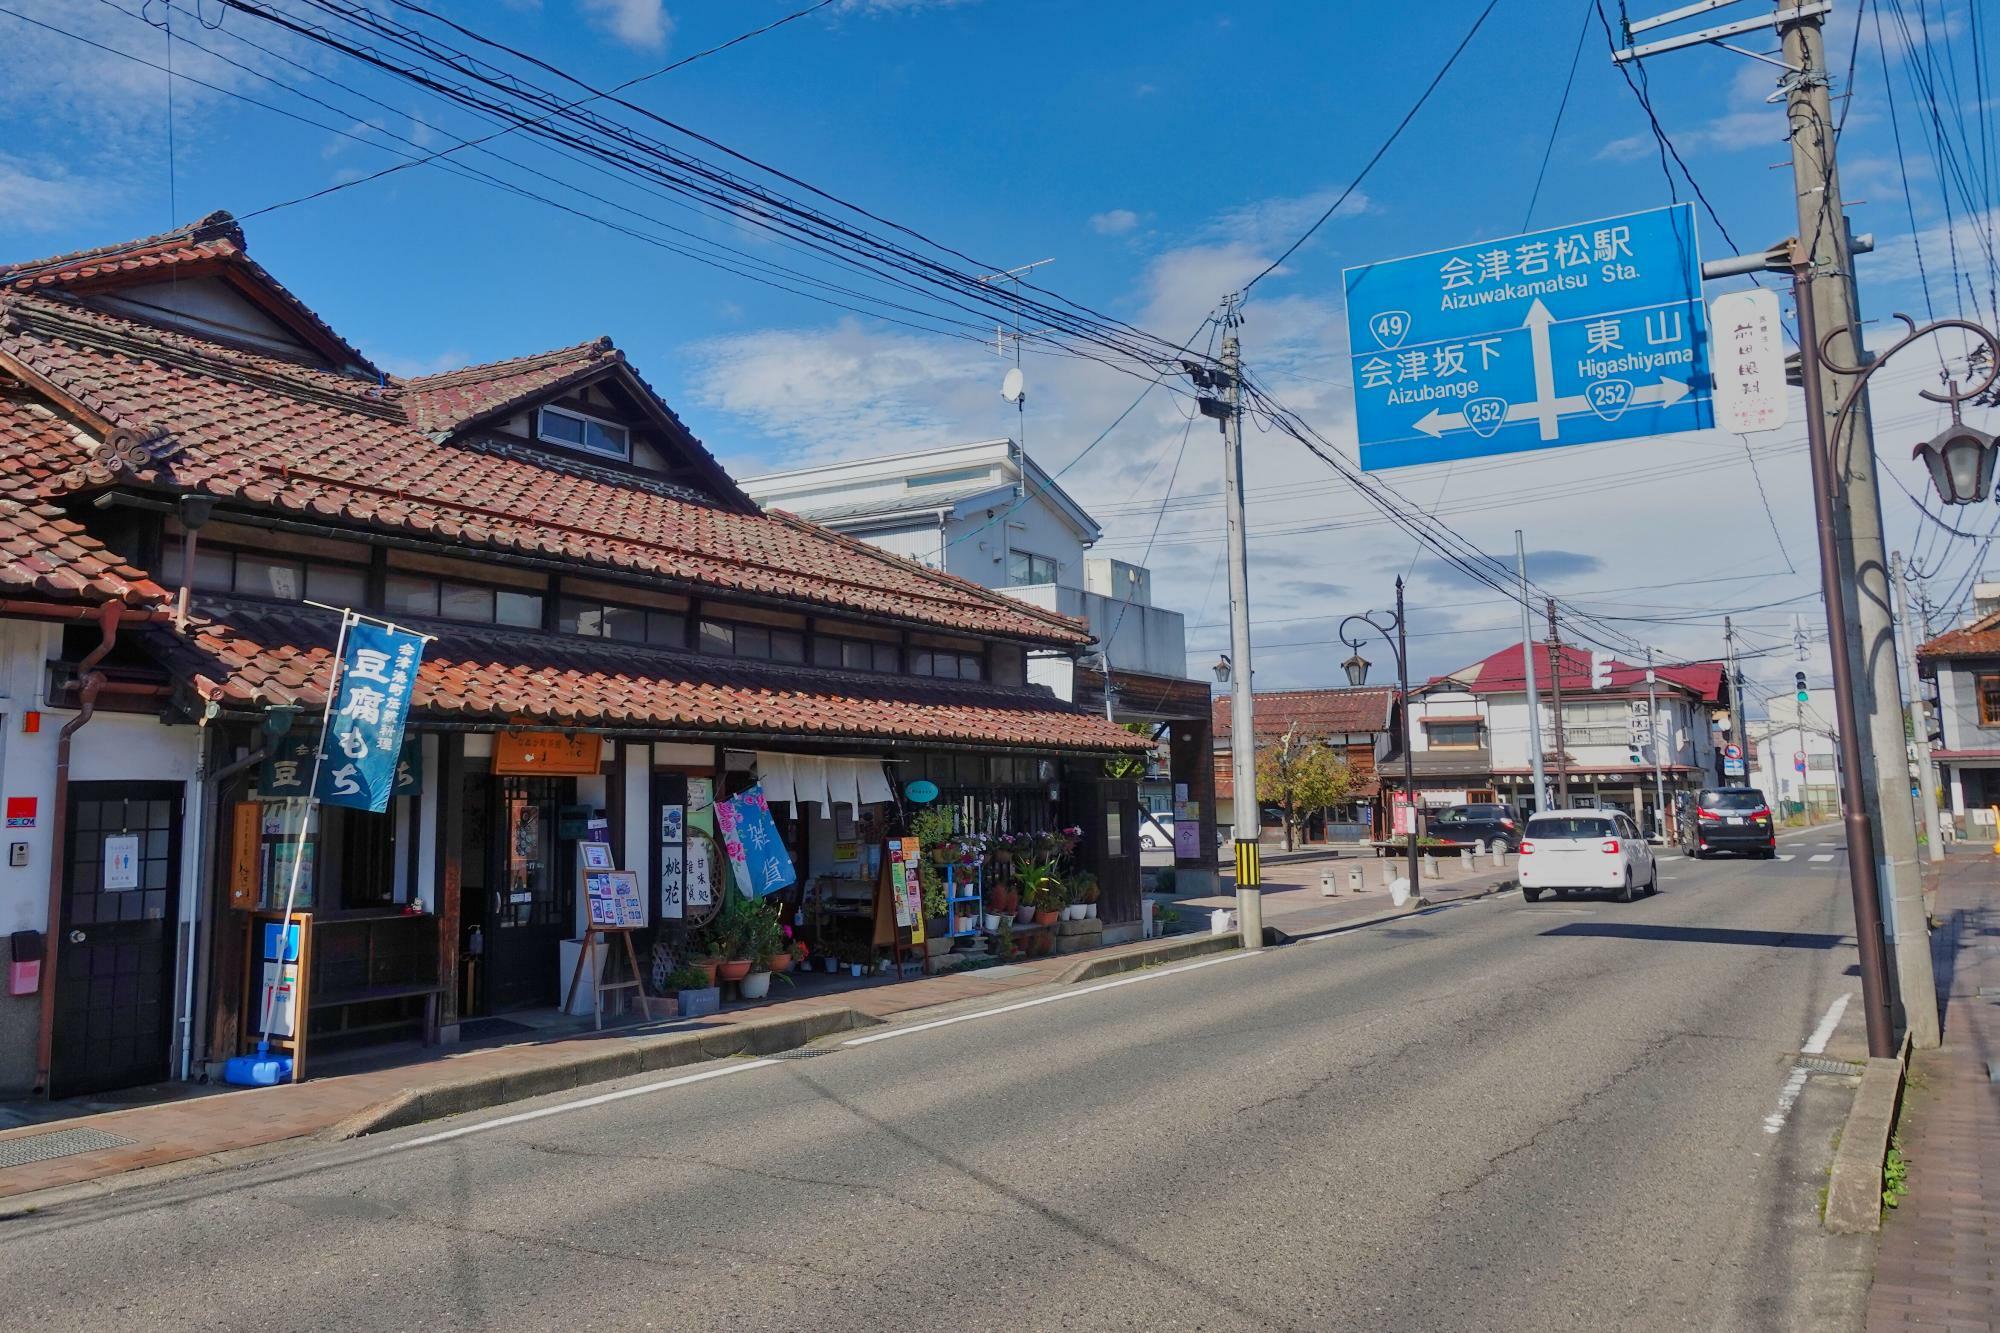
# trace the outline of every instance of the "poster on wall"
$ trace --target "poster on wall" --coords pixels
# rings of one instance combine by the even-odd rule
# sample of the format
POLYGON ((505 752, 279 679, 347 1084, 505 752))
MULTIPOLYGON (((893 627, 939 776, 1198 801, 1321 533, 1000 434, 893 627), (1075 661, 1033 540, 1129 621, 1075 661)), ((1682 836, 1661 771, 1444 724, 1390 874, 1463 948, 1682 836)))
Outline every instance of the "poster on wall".
POLYGON ((685 866, 686 879, 685 900, 688 907, 707 907, 713 903, 713 858, 710 850, 711 844, 704 840, 693 844, 693 855, 687 858, 685 866))
POLYGON ((708 907, 713 901, 712 867, 709 846, 716 830, 712 778, 690 777, 687 781, 687 801, 684 819, 684 838, 693 854, 686 858, 685 904, 690 908, 708 907))
POLYGON ((923 915, 920 864, 920 845, 917 839, 907 837, 900 840, 905 883, 906 909, 914 927, 920 929, 923 915))
POLYGON ((101 888, 105 891, 125 891, 139 889, 139 851, 140 837, 136 834, 117 834, 104 837, 101 873, 101 888))
POLYGON ((677 803, 661 806, 661 819, 660 840, 664 846, 678 846, 683 844, 685 839, 685 808, 677 803))
POLYGON ((661 850, 660 871, 662 920, 679 920, 685 915, 686 848, 681 846, 663 846, 661 850))

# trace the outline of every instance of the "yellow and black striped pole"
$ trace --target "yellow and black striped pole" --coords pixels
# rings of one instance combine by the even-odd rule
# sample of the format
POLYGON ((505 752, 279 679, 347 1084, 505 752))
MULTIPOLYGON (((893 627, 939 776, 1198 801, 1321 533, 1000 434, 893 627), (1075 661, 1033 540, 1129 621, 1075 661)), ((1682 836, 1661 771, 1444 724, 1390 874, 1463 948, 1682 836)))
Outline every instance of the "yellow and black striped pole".
POLYGON ((1261 863, 1258 840, 1252 839, 1238 839, 1234 841, 1235 855, 1235 881, 1238 888, 1259 888, 1261 884, 1261 863))

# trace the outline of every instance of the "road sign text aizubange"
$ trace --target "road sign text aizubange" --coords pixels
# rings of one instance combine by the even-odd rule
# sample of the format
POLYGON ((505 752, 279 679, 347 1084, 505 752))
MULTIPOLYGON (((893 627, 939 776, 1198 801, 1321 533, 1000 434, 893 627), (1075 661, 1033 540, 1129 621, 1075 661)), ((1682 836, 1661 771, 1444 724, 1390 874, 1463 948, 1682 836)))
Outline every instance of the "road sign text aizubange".
POLYGON ((1706 428, 1713 424, 1706 320, 1692 206, 1680 205, 1347 269, 1344 278, 1361 465, 1369 470, 1706 428))

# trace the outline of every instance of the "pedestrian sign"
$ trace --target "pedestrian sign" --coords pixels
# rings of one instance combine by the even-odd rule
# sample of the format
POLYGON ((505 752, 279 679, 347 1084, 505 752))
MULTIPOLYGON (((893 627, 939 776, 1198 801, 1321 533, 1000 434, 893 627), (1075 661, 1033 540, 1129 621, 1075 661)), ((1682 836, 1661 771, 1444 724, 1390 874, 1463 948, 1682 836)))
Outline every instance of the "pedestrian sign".
POLYGON ((1713 425, 1706 319, 1692 205, 1684 204, 1346 269, 1344 278, 1360 462, 1368 470, 1699 429, 1713 425))

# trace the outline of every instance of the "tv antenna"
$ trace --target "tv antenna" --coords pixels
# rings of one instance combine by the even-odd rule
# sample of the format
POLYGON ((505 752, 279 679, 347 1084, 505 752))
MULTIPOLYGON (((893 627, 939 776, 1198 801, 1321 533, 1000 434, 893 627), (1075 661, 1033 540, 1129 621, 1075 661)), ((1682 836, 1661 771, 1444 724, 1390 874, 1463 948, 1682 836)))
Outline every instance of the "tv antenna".
POLYGON ((980 276, 977 281, 989 284, 1005 282, 1013 284, 1014 323, 1012 329, 996 324, 995 353, 1005 359, 1011 342, 1013 364, 1004 377, 1001 392, 1003 399, 1015 406, 1017 417, 1016 443, 1025 451, 1025 378, 1022 366, 1022 343, 1026 337, 1048 335, 1058 331, 1048 328, 1029 331, 1023 329, 1020 320, 1020 289, 1022 277, 1033 270, 1055 261, 1052 257, 999 272, 980 276))

